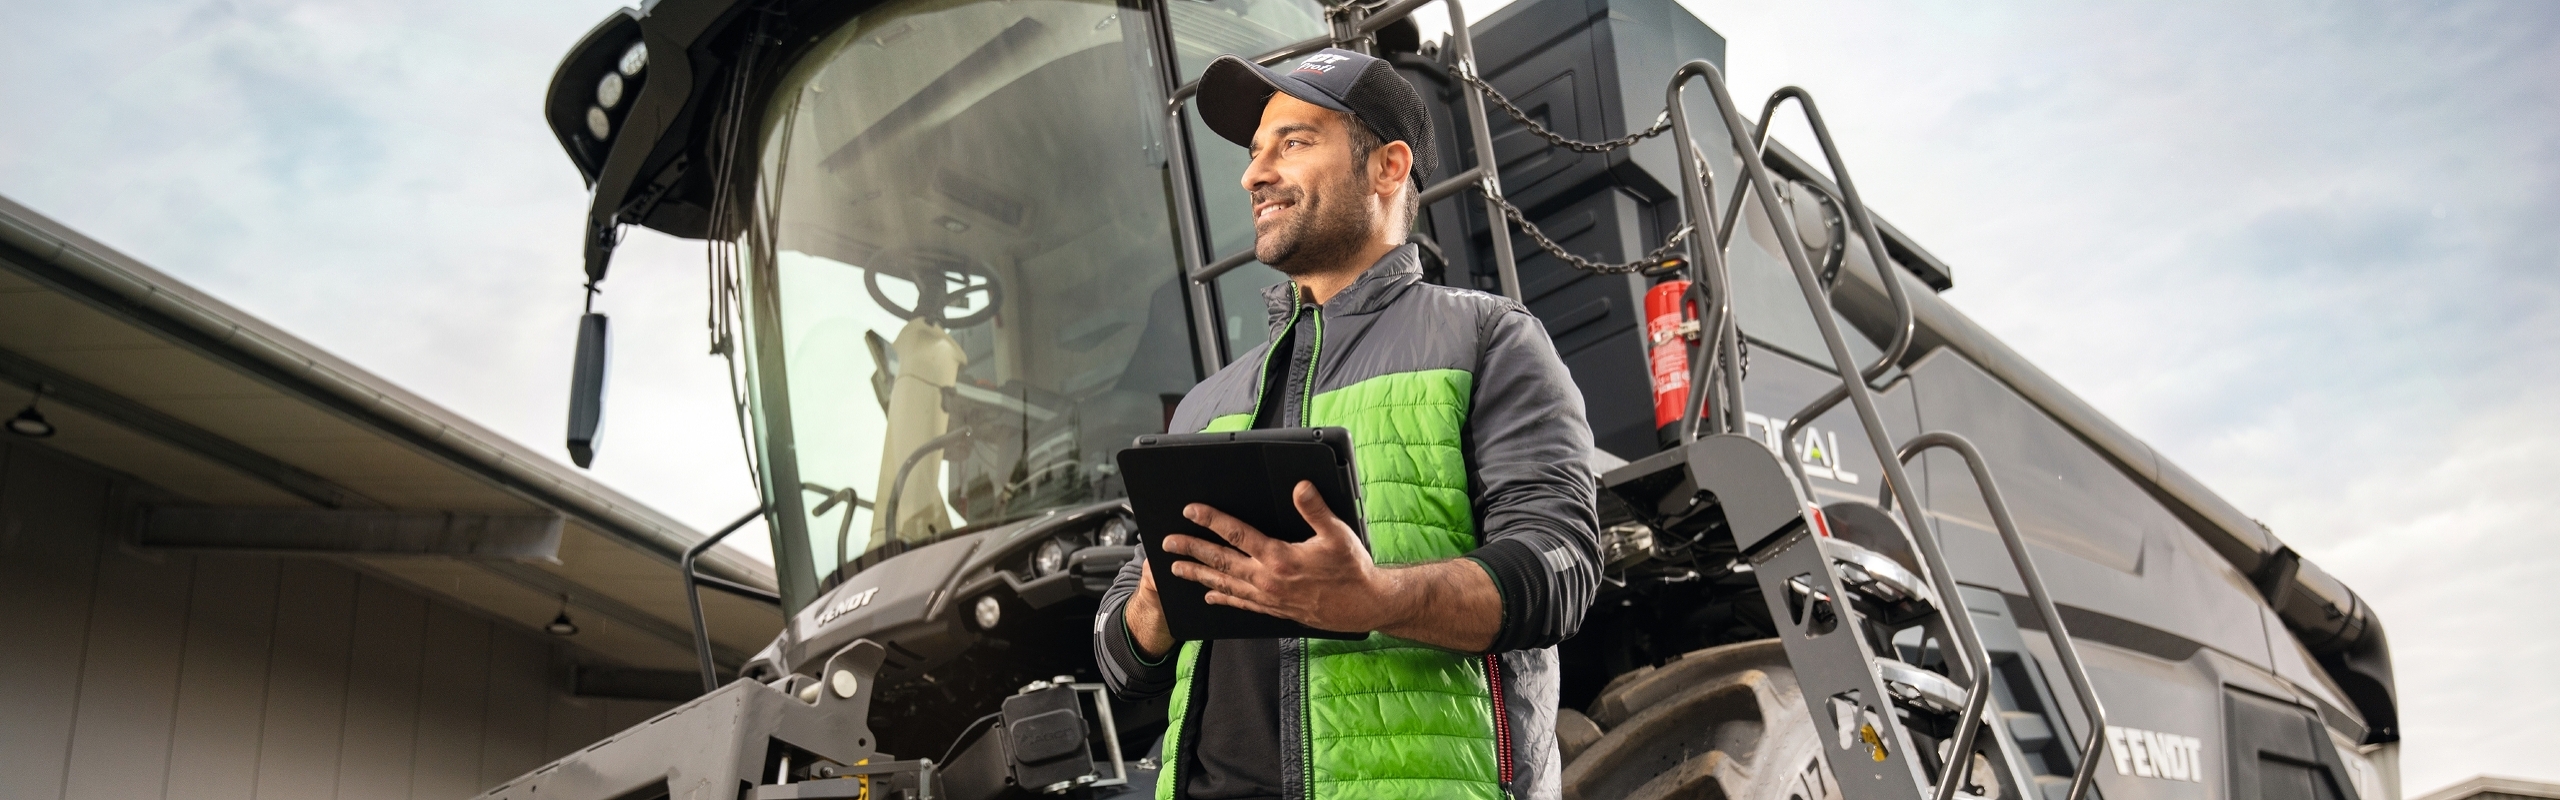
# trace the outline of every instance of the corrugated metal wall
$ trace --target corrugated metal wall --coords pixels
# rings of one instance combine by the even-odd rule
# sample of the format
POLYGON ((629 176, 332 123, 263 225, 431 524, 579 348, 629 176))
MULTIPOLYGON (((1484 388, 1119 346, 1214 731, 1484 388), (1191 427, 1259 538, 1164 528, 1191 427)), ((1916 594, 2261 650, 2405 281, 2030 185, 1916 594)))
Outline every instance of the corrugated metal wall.
POLYGON ((0 440, 0 799, 46 798, 464 798, 672 707, 658 702, 577 698, 567 692, 570 649, 546 636, 497 623, 325 559, 134 552, 103 533, 140 488, 43 448, 0 440))

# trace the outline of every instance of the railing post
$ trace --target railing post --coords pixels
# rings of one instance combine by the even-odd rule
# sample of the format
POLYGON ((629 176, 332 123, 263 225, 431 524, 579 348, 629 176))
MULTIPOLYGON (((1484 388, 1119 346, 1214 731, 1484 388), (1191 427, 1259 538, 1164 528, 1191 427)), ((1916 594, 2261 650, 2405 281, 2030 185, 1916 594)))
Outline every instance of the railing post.
POLYGON ((2080 800, 2093 779, 2097 758, 2102 755, 2105 743, 2105 715, 2071 637, 2055 603, 2051 599, 2032 556, 1983 457, 1972 443, 1958 434, 1936 430, 1913 438, 1900 447, 1897 461, 1906 462, 1924 449, 1941 448, 1954 451, 1965 461, 1997 529, 2031 599, 2047 626, 2047 631, 2085 715, 2089 730, 2089 743, 2083 747, 2065 800, 2080 800))
MULTIPOLYGON (((699 593, 699 580, 696 575, 695 566, 700 557, 719 542, 748 523, 765 515, 766 510, 761 507, 745 515, 689 548, 680 557, 679 568, 687 598, 693 629, 697 657, 705 694, 718 690, 717 670, 712 655, 712 647, 706 624, 699 593)), ((846 512, 850 516, 852 509, 848 508, 846 512)))
MULTIPOLYGON (((1502 190, 1483 97, 1471 88, 1462 93, 1480 173, 1482 201, 1488 220, 1488 232, 1496 264, 1499 286, 1504 296, 1516 302, 1526 302, 1519 279, 1508 220, 1501 209, 1502 190)), ((1475 61, 1471 35, 1459 0, 1441 0, 1449 12, 1454 68, 1464 76, 1480 78, 1475 61)))

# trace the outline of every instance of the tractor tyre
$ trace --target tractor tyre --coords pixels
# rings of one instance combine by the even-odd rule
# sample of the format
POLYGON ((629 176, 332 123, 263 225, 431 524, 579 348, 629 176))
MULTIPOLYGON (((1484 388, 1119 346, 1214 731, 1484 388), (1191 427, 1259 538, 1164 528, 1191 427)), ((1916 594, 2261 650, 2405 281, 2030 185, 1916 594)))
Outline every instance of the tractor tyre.
POLYGON ((1690 652, 1662 666, 1627 673, 1612 681, 1583 716, 1601 733, 1571 755, 1562 777, 1566 800, 1705 798, 1712 800, 1838 800, 1840 795, 1821 759, 1820 741, 1780 642, 1771 638, 1690 652))

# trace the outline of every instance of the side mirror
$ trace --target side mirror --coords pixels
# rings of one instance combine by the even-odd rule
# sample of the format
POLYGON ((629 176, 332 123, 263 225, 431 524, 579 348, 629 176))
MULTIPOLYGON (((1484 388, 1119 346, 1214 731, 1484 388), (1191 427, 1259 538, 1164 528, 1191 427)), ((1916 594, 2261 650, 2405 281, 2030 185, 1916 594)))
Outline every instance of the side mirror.
POLYGON ((608 321, 605 314, 590 312, 581 317, 574 361, 566 443, 573 462, 582 469, 590 466, 601 437, 606 376, 610 353, 608 321))

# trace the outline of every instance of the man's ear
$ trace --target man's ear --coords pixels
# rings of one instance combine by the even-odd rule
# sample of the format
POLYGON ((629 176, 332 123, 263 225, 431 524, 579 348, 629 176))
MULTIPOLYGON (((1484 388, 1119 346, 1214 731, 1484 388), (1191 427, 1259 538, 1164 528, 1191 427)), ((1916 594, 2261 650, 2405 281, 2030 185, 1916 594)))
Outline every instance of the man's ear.
POLYGON ((1385 143, 1372 151, 1369 160, 1370 176, 1372 193, 1381 196, 1391 196, 1409 180, 1413 165, 1413 151, 1407 142, 1399 140, 1385 143))

